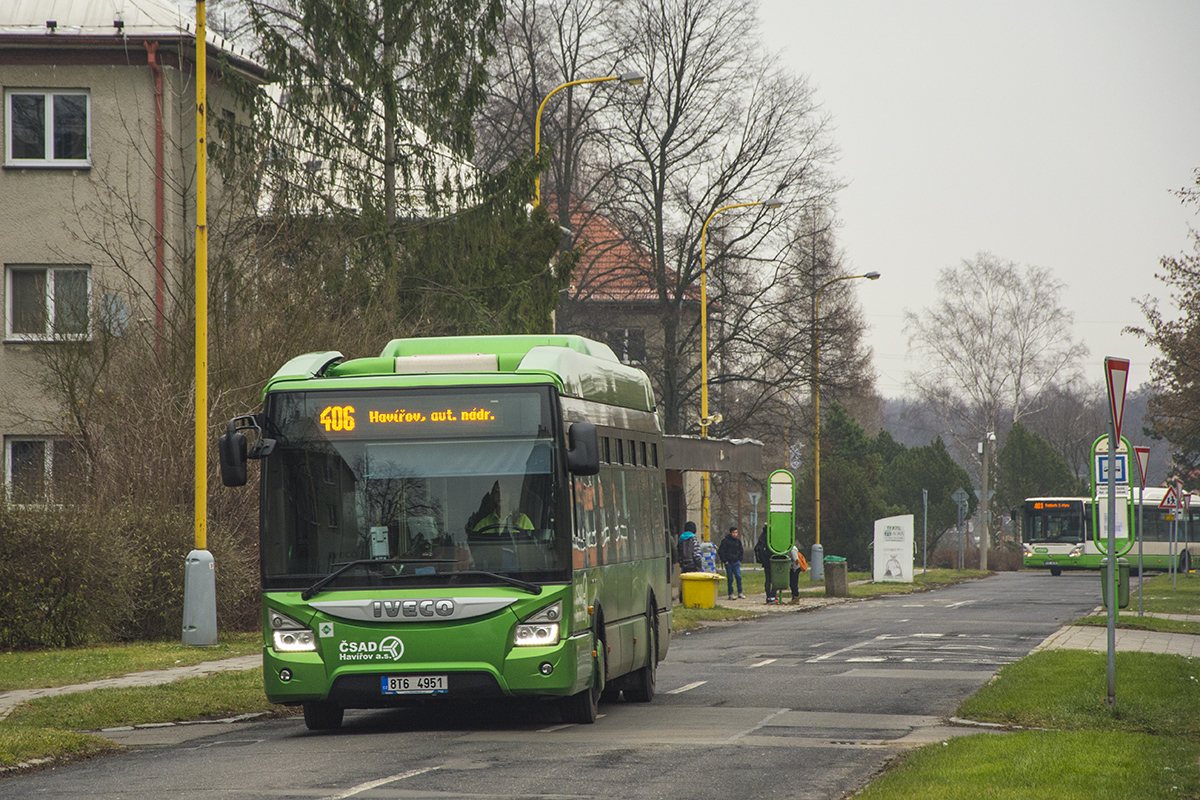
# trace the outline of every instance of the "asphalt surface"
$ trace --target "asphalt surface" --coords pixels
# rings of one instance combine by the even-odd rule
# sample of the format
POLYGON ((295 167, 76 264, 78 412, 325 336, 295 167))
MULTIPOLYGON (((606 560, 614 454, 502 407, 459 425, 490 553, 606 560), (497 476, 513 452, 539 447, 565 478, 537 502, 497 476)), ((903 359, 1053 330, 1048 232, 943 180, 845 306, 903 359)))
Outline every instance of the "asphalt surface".
MULTIPOLYGON (((767 619, 719 624, 673 640, 669 657, 659 667, 658 694, 652 704, 606 703, 596 725, 563 725, 548 704, 433 705, 417 709, 348 712, 344 729, 334 734, 310 734, 298 718, 111 731, 104 734, 131 747, 121 755, 0 779, 0 795, 7 797, 119 797, 123 798, 242 797, 667 798, 760 797, 839 798, 872 779, 899 751, 979 729, 950 723, 955 707, 1005 665, 1040 647, 1087 646, 1106 642, 1103 627, 1080 632, 1064 624, 1093 610, 1099 596, 1094 576, 1052 576, 1033 573, 1007 573, 932 592, 861 601, 770 606, 767 619)), ((1182 645, 1178 634, 1161 643, 1144 638, 1127 649, 1182 645)), ((761 596, 744 601, 764 609, 761 596)))

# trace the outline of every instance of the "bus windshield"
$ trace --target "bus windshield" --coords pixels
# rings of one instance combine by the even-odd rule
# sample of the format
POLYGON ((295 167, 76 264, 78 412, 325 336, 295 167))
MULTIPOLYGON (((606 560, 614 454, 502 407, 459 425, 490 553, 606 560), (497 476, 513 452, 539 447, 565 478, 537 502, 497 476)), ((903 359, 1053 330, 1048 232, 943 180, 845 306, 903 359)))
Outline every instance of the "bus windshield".
POLYGON ((397 389, 272 393, 267 402, 267 435, 277 440, 274 452, 264 460, 261 541, 264 589, 305 588, 341 569, 325 589, 494 584, 515 578, 530 582, 569 581, 571 538, 564 511, 556 506, 561 461, 549 387, 501 387, 493 389, 397 389))
POLYGON ((1083 502, 1079 500, 1046 501, 1038 500, 1030 500, 1025 503, 1022 530, 1022 541, 1026 543, 1079 543, 1085 541, 1086 537, 1083 502))

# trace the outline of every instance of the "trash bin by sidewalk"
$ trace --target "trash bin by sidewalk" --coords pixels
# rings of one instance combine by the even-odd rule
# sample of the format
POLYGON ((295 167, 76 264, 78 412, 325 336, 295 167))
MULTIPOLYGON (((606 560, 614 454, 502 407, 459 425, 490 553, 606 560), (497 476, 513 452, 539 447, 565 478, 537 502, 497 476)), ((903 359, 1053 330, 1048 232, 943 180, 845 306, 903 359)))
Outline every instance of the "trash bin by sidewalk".
POLYGON ((719 579, 718 575, 706 572, 690 572, 681 574, 681 590, 682 604, 687 607, 702 608, 714 608, 716 601, 719 579))
POLYGON ((834 556, 824 556, 824 563, 826 596, 835 597, 848 597, 848 568, 845 558, 834 556))
MULTIPOLYGON (((1116 563, 1116 575, 1118 608, 1126 608, 1129 604, 1129 577, 1130 571, 1128 559, 1118 557, 1116 563)), ((1102 604, 1105 608, 1109 608, 1108 565, 1108 560, 1106 556, 1100 563, 1100 570, 1102 589, 1102 604)))
POLYGON ((782 591, 788 588, 789 584, 790 558, 785 555, 778 555, 772 554, 769 561, 770 579, 771 586, 776 597, 779 597, 782 591))

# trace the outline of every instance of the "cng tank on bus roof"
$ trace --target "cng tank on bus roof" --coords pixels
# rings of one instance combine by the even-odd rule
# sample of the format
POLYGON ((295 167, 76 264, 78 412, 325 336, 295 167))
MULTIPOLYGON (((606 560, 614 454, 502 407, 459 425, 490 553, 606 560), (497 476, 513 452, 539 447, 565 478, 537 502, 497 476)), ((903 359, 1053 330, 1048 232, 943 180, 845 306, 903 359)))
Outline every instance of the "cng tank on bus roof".
POLYGON ((358 376, 442 374, 544 374, 556 381, 564 395, 601 403, 652 412, 656 408, 650 380, 641 370, 621 363, 607 345, 580 335, 536 335, 426 337, 392 340, 384 348, 380 356, 339 362, 342 354, 333 351, 307 354, 292 359, 277 372, 266 388, 282 380, 305 380, 318 377, 347 378, 358 376))

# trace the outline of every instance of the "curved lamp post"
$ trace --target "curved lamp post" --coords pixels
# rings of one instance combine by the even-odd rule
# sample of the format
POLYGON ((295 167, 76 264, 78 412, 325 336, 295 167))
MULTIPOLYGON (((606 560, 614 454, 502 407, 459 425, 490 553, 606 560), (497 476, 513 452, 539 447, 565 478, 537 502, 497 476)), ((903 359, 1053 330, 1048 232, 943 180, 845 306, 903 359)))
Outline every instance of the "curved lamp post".
MULTIPOLYGON (((559 85, 547 94, 540 105, 535 120, 535 130, 534 153, 535 159, 540 151, 540 132, 541 118, 545 107, 552 96, 562 89, 578 85, 596 83, 618 80, 623 84, 631 86, 641 85, 645 77, 641 72, 633 71, 614 75, 571 81, 559 85)), ((540 170, 535 179, 535 196, 533 205, 536 209, 540 204, 540 170)))
MULTIPOLYGON (((728 205, 718 208, 709 215, 702 228, 701 241, 701 265, 700 282, 701 306, 701 438, 708 438, 708 426, 720 421, 720 415, 709 416, 708 403, 708 371, 706 261, 706 233, 708 225, 717 214, 732 209, 759 206, 763 206, 769 209, 777 209, 783 205, 784 201, 778 198, 771 198, 766 200, 728 205)), ((709 475, 708 470, 701 473, 702 505, 702 541, 710 541, 710 508, 709 475)))
POLYGON ((814 294, 813 303, 813 388, 814 410, 814 500, 815 540, 811 551, 810 568, 811 581, 824 581, 823 572, 823 550, 820 540, 820 462, 819 369, 819 337, 818 333, 819 315, 819 298, 821 291, 832 284, 841 281, 857 279, 877 280, 880 276, 879 272, 873 271, 864 274, 834 278, 823 283, 814 294))

